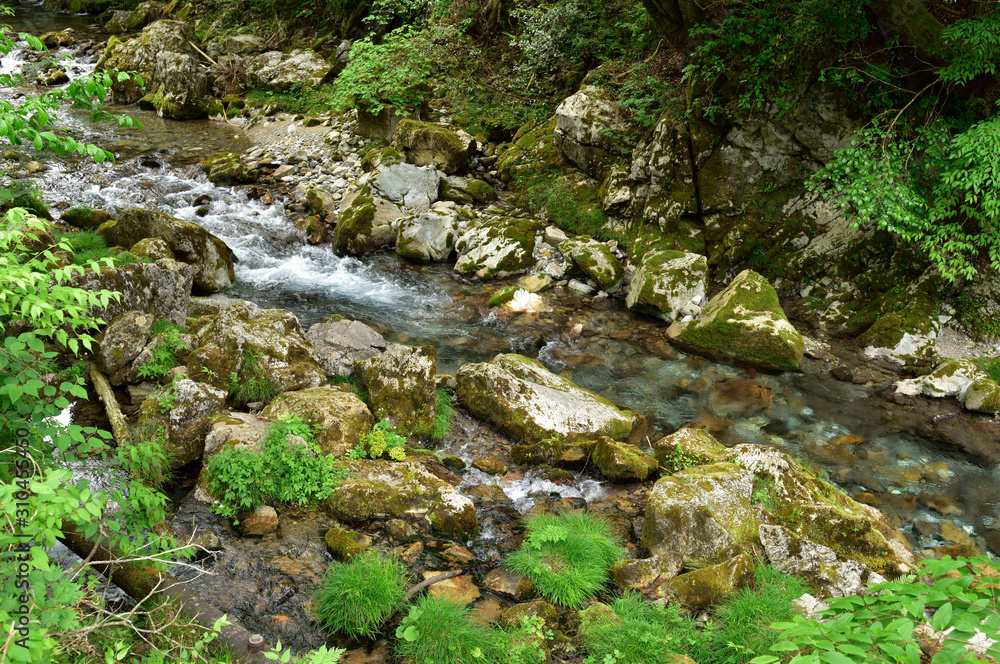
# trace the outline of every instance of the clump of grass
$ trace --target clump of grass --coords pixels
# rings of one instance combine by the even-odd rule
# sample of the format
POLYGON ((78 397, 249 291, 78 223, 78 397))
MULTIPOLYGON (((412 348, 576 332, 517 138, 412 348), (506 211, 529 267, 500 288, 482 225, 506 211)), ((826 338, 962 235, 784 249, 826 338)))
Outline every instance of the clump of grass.
POLYGON ((229 389, 231 398, 236 405, 244 406, 250 403, 267 403, 280 393, 278 389, 274 384, 263 372, 260 355, 250 348, 245 348, 242 354, 242 367, 239 373, 234 372, 230 374, 229 389))
POLYGON ((584 512, 568 514, 541 514, 527 520, 527 536, 521 548, 507 559, 507 566, 513 571, 528 577, 542 595, 555 604, 572 609, 577 608, 600 591, 608 581, 608 568, 624 555, 606 522, 599 518, 584 512))
POLYGON ((446 390, 442 389, 437 389, 437 399, 436 414, 430 438, 436 442, 443 440, 449 430, 456 411, 454 407, 454 398, 452 394, 446 390))
POLYGON ((989 357, 976 360, 977 364, 989 375, 992 380, 1000 382, 1000 357, 989 357))
POLYGON ((497 631, 473 622, 469 616, 469 610, 461 604, 442 598, 424 596, 410 610, 396 630, 397 641, 396 656, 404 661, 439 664, 463 664, 471 662, 486 664, 501 664, 507 661, 497 631))
POLYGON ((683 652, 694 636, 695 630, 694 622, 679 615, 678 606, 665 607, 645 601, 637 593, 629 593, 611 604, 614 615, 583 622, 581 634, 585 648, 589 655, 584 664, 659 664, 667 660, 667 654, 675 652, 683 652))
POLYGON ((358 555, 348 563, 332 563, 328 569, 316 597, 317 614, 328 631, 356 638, 372 638, 379 633, 381 625, 403 601, 406 578, 406 569, 396 557, 385 558, 375 552, 368 551, 358 555))
POLYGON ((187 345, 180 340, 181 328, 172 322, 162 319, 154 322, 150 329, 149 334, 151 338, 162 335, 158 340, 151 359, 138 369, 138 375, 143 378, 158 380, 168 375, 172 369, 179 364, 178 352, 183 349, 188 349, 187 345))

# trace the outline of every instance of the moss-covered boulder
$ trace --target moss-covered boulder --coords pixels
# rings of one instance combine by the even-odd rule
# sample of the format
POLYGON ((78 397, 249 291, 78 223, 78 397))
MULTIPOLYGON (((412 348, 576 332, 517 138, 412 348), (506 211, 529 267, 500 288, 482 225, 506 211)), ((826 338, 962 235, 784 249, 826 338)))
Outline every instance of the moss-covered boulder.
POLYGON ((327 550, 335 560, 346 562, 352 559, 357 555, 365 551, 368 547, 363 542, 365 538, 357 532, 338 527, 332 527, 325 533, 324 538, 327 550))
POLYGON ((307 187, 305 193, 305 200, 307 205, 312 213, 320 218, 324 218, 338 210, 339 204, 330 192, 316 187, 307 187))
POLYGON ((402 215, 402 211, 394 204, 373 194, 371 188, 366 185, 356 192, 351 192, 342 199, 341 213, 336 226, 333 239, 334 251, 340 255, 355 255, 377 251, 391 246, 395 239, 396 234, 392 224, 402 215))
POLYGON ((240 155, 230 152, 217 152, 204 160, 200 166, 206 174, 210 182, 217 185, 229 185, 248 184, 256 181, 259 175, 255 169, 248 168, 240 159, 240 155))
POLYGON ((267 381, 279 392, 283 392, 318 387, 326 383, 326 377, 312 348, 305 339, 297 318, 287 311, 276 309, 262 309, 249 302, 240 302, 225 309, 196 332, 197 346, 188 357, 189 374, 199 379, 229 390, 250 380, 267 381))
POLYGON ((605 436, 601 436, 594 449, 592 458, 595 465, 603 475, 613 480, 630 481, 643 481, 651 474, 655 473, 658 465, 655 459, 641 451, 637 446, 613 440, 605 436))
POLYGON ((942 289, 941 278, 935 269, 931 268, 904 289, 888 293, 880 298, 874 312, 879 317, 872 325, 858 336, 855 342, 868 357, 884 357, 901 365, 932 366, 941 360, 937 355, 937 336, 941 329, 939 297, 936 292, 942 289))
POLYGON ((682 316, 697 315, 705 302, 708 283, 708 263, 706 257, 698 254, 667 250, 654 252, 643 257, 630 282, 626 303, 629 308, 671 322, 682 316))
POLYGON ((99 271, 89 271, 74 276, 71 283, 75 287, 93 291, 111 290, 121 294, 119 301, 110 301, 106 307, 95 307, 91 309, 91 314, 108 322, 119 314, 132 310, 151 313, 158 319, 166 319, 178 325, 184 325, 191 294, 195 269, 192 265, 165 258, 152 263, 141 263, 122 265, 114 268, 104 267, 99 271))
POLYGON ((750 270, 744 270, 721 292, 708 302, 698 317, 688 323, 676 322, 667 330, 671 339, 681 347, 713 357, 768 370, 784 371, 797 369, 804 353, 804 343, 801 335, 787 320, 774 289, 764 277, 750 270))
POLYGON ((965 395, 964 406, 969 410, 993 414, 1000 413, 1000 385, 997 381, 987 378, 980 378, 969 385, 965 395))
POLYGON ((675 577, 657 589, 657 594, 667 597, 670 601, 690 609, 703 610, 719 603, 743 588, 752 585, 754 581, 754 563, 749 554, 741 554, 718 564, 685 573, 675 577))
POLYGON ((177 259, 195 267, 193 286, 195 292, 204 294, 222 291, 232 286, 235 280, 231 251, 223 241, 197 224, 156 211, 139 208, 128 208, 120 213, 117 220, 108 221, 98 228, 97 233, 110 245, 131 246, 143 239, 153 237, 164 240, 177 259))
POLYGON ((355 363, 355 372, 368 394, 368 399, 377 420, 388 419, 402 435, 429 436, 433 429, 437 404, 436 381, 436 352, 433 346, 416 347, 393 344, 383 354, 355 363))
POLYGON ((615 105, 612 91, 592 85, 584 85, 580 90, 565 99, 556 110, 556 125, 554 135, 554 143, 565 156, 580 169, 599 180, 603 179, 605 172, 613 162, 630 154, 634 145, 628 136, 628 127, 615 105))
POLYGON ((106 212, 82 206, 75 206, 64 211, 60 217, 63 222, 75 227, 87 230, 96 228, 111 219, 111 215, 106 212))
POLYGON ((212 418, 223 410, 226 393, 209 385, 186 378, 182 378, 163 388, 154 396, 145 400, 140 408, 137 427, 140 435, 147 440, 161 439, 171 468, 178 468, 201 458, 204 450, 206 437, 212 427, 212 418))
POLYGON ((560 244, 559 249, 573 264, 582 274, 592 279, 604 290, 609 293, 615 293, 621 286, 625 275, 623 266, 618 259, 604 243, 595 240, 589 236, 585 235, 567 239, 560 244))
POLYGON ((142 258, 148 258, 155 261, 161 258, 166 258, 175 259, 175 255, 165 241, 159 238, 145 238, 132 246, 129 250, 133 255, 142 258))
POLYGON ((471 225, 456 243, 456 250, 459 256, 455 266, 456 272, 468 275, 473 275, 481 279, 509 276, 527 271, 535 262, 533 255, 537 235, 543 228, 543 224, 538 220, 523 218, 499 217, 479 221, 471 225))
POLYGON ((896 393, 912 396, 921 395, 940 398, 947 397, 956 397, 961 400, 965 399, 969 387, 975 382, 989 379, 989 375, 973 360, 962 358, 947 358, 930 373, 914 379, 905 379, 896 383, 896 393))
POLYGON ((111 12, 111 18, 104 23, 104 28, 107 33, 114 35, 138 31, 154 20, 161 7, 158 3, 150 2, 144 2, 131 10, 116 10, 111 12))
POLYGON ((452 213, 441 210, 433 209, 404 217, 398 221, 396 241, 396 252, 405 259, 423 262, 443 261, 448 259, 453 252, 459 233, 458 218, 452 213))
POLYGON ((475 509, 471 500, 462 495, 451 485, 432 474, 416 461, 343 461, 340 466, 347 476, 321 504, 322 509, 332 517, 350 524, 361 524, 376 520, 383 521, 390 518, 402 518, 420 525, 427 525, 437 534, 462 540, 471 539, 477 533, 478 525, 475 509))
POLYGON ((146 347, 149 340, 148 333, 156 318, 151 314, 138 311, 128 311, 114 318, 99 338, 99 344, 94 358, 95 366, 106 374, 112 384, 118 385, 123 382, 130 363, 138 357, 146 347))
POLYGON ((251 86, 274 92, 287 92, 296 84, 318 86, 327 81, 332 74, 333 67, 315 52, 303 49, 295 49, 287 53, 276 51, 268 51, 250 59, 247 63, 247 81, 251 86))
POLYGON ((374 148, 368 151, 362 159, 361 164, 362 170, 366 173, 375 171, 381 166, 388 166, 404 162, 405 160, 402 154, 397 150, 390 146, 385 146, 380 148, 374 148))
POLYGON ((405 157, 408 162, 420 166, 434 165, 443 172, 451 174, 466 166, 476 149, 476 141, 465 132, 459 129, 453 129, 432 123, 409 119, 402 119, 395 128, 392 143, 405 157))
POLYGON ((471 363, 463 365, 456 374, 458 397, 462 405, 478 418, 495 426, 519 442, 536 443, 555 437, 571 440, 592 439, 604 435, 614 440, 621 440, 631 432, 634 416, 631 412, 616 407, 602 397, 550 372, 540 362, 515 354, 503 354, 486 363, 471 363))
POLYGON ((653 455, 658 462, 669 470, 674 472, 697 466, 708 465, 721 461, 727 452, 727 448, 717 441, 706 431, 702 429, 685 427, 672 434, 662 438, 652 443, 653 455))
POLYGON ((274 399, 261 414, 264 418, 274 420, 286 415, 301 417, 304 422, 316 427, 315 442, 324 453, 340 456, 345 455, 356 447, 376 422, 366 404, 347 386, 321 386, 307 389, 285 392, 274 399))
POLYGON ((497 194, 493 187, 486 182, 472 177, 450 176, 441 179, 439 198, 443 200, 450 200, 462 205, 477 203, 488 203, 497 200, 497 194))

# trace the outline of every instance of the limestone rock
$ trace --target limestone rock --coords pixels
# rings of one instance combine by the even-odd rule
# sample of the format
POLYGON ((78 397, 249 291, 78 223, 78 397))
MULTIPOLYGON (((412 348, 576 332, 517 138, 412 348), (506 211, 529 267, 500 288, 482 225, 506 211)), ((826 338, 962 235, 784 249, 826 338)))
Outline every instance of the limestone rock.
POLYGON ((796 370, 804 353, 804 343, 801 335, 788 321, 781 307, 775 290, 762 276, 750 270, 744 270, 721 292, 709 301, 697 318, 687 323, 674 323, 667 331, 674 341, 683 347, 724 359, 769 370, 796 370))
POLYGON ((72 286, 92 291, 108 290, 122 293, 119 302, 112 301, 105 307, 93 307, 90 314, 107 321, 126 311, 134 310, 150 313, 157 319, 166 319, 178 325, 184 325, 195 272, 194 267, 171 259, 161 259, 153 263, 128 264, 113 268, 104 266, 99 272, 91 271, 73 276, 72 286))
POLYGON ((381 250, 392 245, 396 234, 392 224, 402 215, 402 211, 394 204, 374 194, 368 185, 343 197, 341 204, 341 213, 335 229, 333 241, 334 250, 340 255, 354 255, 381 250))
POLYGON ((98 234, 110 245, 131 246, 144 238, 155 237, 164 240, 177 259, 195 267, 193 286, 196 291, 202 293, 212 293, 227 289, 235 282, 235 276, 230 249, 218 238, 197 224, 156 211, 139 208, 128 208, 120 213, 118 219, 107 222, 97 229, 98 234))
POLYGON ((263 418, 274 420, 284 415, 299 416, 306 423, 317 427, 315 442, 324 453, 340 456, 345 455, 356 447, 375 423, 372 414, 354 392, 339 386, 322 386, 308 389, 285 392, 274 399, 261 414, 263 418))
POLYGON ((387 346, 385 339, 372 328, 360 322, 347 319, 318 323, 309 328, 305 336, 312 345, 325 373, 331 376, 346 376, 352 374, 355 361, 372 358, 384 351, 387 346))
POLYGON ((95 356, 95 364, 98 369, 106 374, 112 384, 117 385, 122 383, 129 365, 146 347, 149 341, 148 333, 156 318, 151 314, 138 311, 128 311, 116 317, 106 329, 100 339, 99 347, 95 356))
POLYGON ((426 262, 447 260, 454 250, 455 244, 459 234, 458 218, 453 214, 437 210, 429 210, 424 212, 404 217, 399 220, 396 241, 396 250, 399 255, 407 259, 426 262))
POLYGON ((584 85, 579 91, 564 100, 556 110, 556 127, 554 135, 554 143, 571 162, 593 177, 602 179, 604 171, 612 159, 630 154, 631 148, 625 136, 629 128, 621 121, 609 92, 592 85, 584 85))
POLYGON ((306 202, 312 213, 321 217, 325 217, 334 212, 338 209, 339 204, 328 191, 314 187, 310 187, 306 189, 305 196, 306 202))
POLYGON ((470 177, 448 176, 441 179, 439 199, 454 201, 461 205, 477 203, 488 203, 497 199, 497 194, 493 187, 482 180, 470 177))
POLYGON ((198 347, 192 351, 188 359, 189 373, 218 387, 229 388, 233 373, 238 381, 244 381, 251 377, 251 371, 267 379, 281 392, 317 387, 326 383, 325 375, 313 350, 304 337, 297 318, 289 312, 276 309, 262 309, 251 303, 245 302, 230 306, 197 332, 198 347))
POLYGON ((325 83, 333 67, 311 50, 296 49, 286 54, 279 51, 271 51, 263 53, 250 60, 247 67, 247 79, 251 86, 274 92, 286 92, 297 83, 303 83, 315 87, 325 83))
POLYGON ((759 532, 761 542, 770 564, 783 573, 804 579, 813 588, 819 591, 821 597, 843 597, 862 593, 869 586, 886 581, 882 576, 867 569, 864 564, 853 560, 844 560, 831 549, 806 539, 797 537, 782 526, 761 525, 759 532))
POLYGON ((726 448, 713 438, 709 433, 702 429, 685 427, 672 434, 662 438, 652 444, 654 457, 663 465, 675 471, 702 465, 707 465, 721 461, 726 453, 726 448))
POLYGON ((132 10, 116 10, 111 12, 112 18, 105 23, 104 28, 107 33, 115 35, 140 30, 155 19, 156 13, 156 8, 152 2, 143 2, 132 10))
POLYGON ((602 474, 612 480, 631 481, 643 481, 652 473, 656 472, 658 465, 654 458, 642 452, 637 446, 612 440, 606 436, 602 436, 593 451, 593 461, 602 474))
POLYGON ((672 601, 690 609, 703 610, 717 604, 742 588, 751 585, 754 579, 754 564, 749 554, 741 554, 721 563, 676 576, 657 590, 672 601))
POLYGON ((378 420, 388 419, 402 435, 428 436, 432 431, 437 407, 436 380, 436 352, 433 346, 415 347, 393 344, 383 354, 356 362, 355 371, 368 393, 368 400, 378 420))
POLYGON ((405 109, 389 104, 383 104, 378 112, 374 112, 365 100, 361 100, 357 105, 358 135, 368 139, 388 142, 392 140, 396 128, 401 120, 405 118, 411 118, 416 119, 418 114, 412 109, 405 109))
POLYGON ((631 431, 634 417, 631 412, 616 407, 602 397, 550 372, 540 362, 518 355, 505 353, 486 363, 463 365, 456 374, 458 400, 476 417, 493 425, 520 442, 536 443, 552 437, 564 437, 571 440, 590 439, 605 435, 614 440, 621 440, 631 431))
POLYGON ((418 210, 426 210, 437 200, 442 174, 435 169, 404 163, 381 164, 373 173, 372 185, 383 196, 394 203, 418 210))
POLYGON ((229 55, 252 55, 264 52, 266 49, 266 42, 260 37, 255 35, 243 34, 236 34, 227 36, 223 44, 223 52, 229 55))
POLYGON ((258 174, 256 170, 247 168, 242 162, 239 155, 231 152, 217 152, 204 160, 201 165, 202 169, 206 174, 210 182, 217 185, 227 185, 248 184, 257 180, 258 174))
POLYGON ((475 222, 459 239, 456 245, 456 250, 459 255, 455 268, 456 272, 472 275, 482 279, 509 276, 526 271, 536 263, 533 256, 536 240, 536 235, 542 228, 541 223, 535 220, 501 217, 475 222))
POLYGON ((392 518, 405 518, 430 526, 433 531, 441 535, 458 539, 471 539, 477 531, 478 526, 475 509, 472 501, 459 493, 454 487, 433 475, 416 461, 344 461, 343 466, 349 479, 342 481, 328 498, 322 501, 321 507, 334 518, 350 523, 361 523, 392 518))
POLYGON ((629 308, 671 322, 680 317, 697 315, 705 303, 708 280, 708 263, 705 256, 677 251, 659 251, 643 257, 630 282, 626 303, 629 308))
POLYGON ((564 255, 571 260, 575 267, 588 277, 592 279, 604 290, 609 293, 614 293, 619 289, 624 278, 624 269, 620 262, 605 244, 595 240, 589 236, 584 235, 568 239, 559 244, 559 249, 564 255))
POLYGON ((941 279, 933 266, 907 287, 900 297, 883 302, 878 320, 856 338, 856 344, 863 349, 866 356, 873 358, 883 357, 900 365, 934 364, 938 362, 936 343, 942 320, 938 315, 939 303, 934 291, 939 288, 941 279))
POLYGON ((396 127, 393 136, 392 143, 405 157, 407 162, 420 166, 434 165, 443 172, 453 174, 465 166, 476 151, 476 141, 464 131, 451 129, 433 123, 403 118, 396 127))
POLYGON ((254 415, 240 412, 228 412, 213 422, 210 430, 205 439, 203 457, 203 465, 207 465, 208 461, 216 454, 223 449, 243 449, 260 450, 270 424, 254 415))
POLYGON ((982 378, 975 381, 967 387, 964 403, 966 409, 979 412, 994 414, 1000 412, 1000 385, 997 381, 987 378, 982 378))
POLYGON ((973 360, 961 358, 957 359, 948 358, 929 374, 913 379, 907 379, 896 382, 896 392, 910 396, 923 395, 933 397, 946 397, 953 396, 963 401, 966 397, 967 391, 975 382, 989 378, 988 374, 973 360))
POLYGON ((175 259, 175 256, 165 241, 159 238, 146 238, 134 244, 128 251, 137 257, 149 257, 155 261, 164 258, 175 259))
POLYGON ((205 439, 212 426, 211 418, 223 409, 226 396, 226 392, 215 387, 186 378, 174 381, 172 388, 175 398, 169 413, 169 441, 166 449, 172 467, 177 468, 200 458, 204 450, 205 439))

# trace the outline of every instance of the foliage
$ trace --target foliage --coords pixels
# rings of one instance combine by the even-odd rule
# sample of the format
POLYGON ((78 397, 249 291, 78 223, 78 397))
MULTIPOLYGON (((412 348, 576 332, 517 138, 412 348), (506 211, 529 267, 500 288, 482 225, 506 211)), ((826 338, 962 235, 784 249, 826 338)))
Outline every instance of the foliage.
POLYGON ((945 27, 942 33, 942 41, 949 56, 949 63, 938 72, 938 77, 944 82, 965 85, 981 74, 996 75, 996 63, 1000 57, 1000 14, 995 11, 989 14, 957 21, 945 27))
POLYGON ((597 189, 581 183, 574 183, 564 177, 557 177, 557 173, 543 172, 518 182, 517 187, 527 192, 530 209, 537 214, 542 214, 561 228, 577 234, 601 237, 605 219, 600 206, 597 189))
POLYGON ((995 381, 1000 382, 1000 357, 989 357, 987 358, 980 358, 974 361, 995 381))
POLYGON ((645 601, 640 595, 631 592, 610 604, 616 619, 598 619, 581 627, 582 640, 588 656, 583 664, 659 664, 665 661, 668 653, 679 652, 676 642, 682 631, 694 632, 693 622, 679 617, 677 605, 666 607, 645 601))
POLYGON ((150 337, 156 339, 156 344, 153 351, 153 356, 144 364, 140 368, 138 372, 139 377, 156 380, 167 376, 174 367, 178 366, 179 362, 177 354, 180 349, 188 349, 186 344, 180 340, 181 329, 167 321, 156 321, 150 330, 150 337))
POLYGON ((264 372, 261 366, 261 356, 251 348, 247 347, 243 350, 240 373, 231 373, 228 387, 230 396, 234 403, 240 406, 245 406, 250 403, 266 403, 272 400, 279 392, 277 387, 264 372))
POLYGON ((469 610, 459 603, 443 598, 423 596, 409 611, 396 630, 397 641, 396 654, 400 659, 416 662, 432 662, 436 664, 469 664, 473 663, 496 664, 506 663, 505 654, 494 631, 473 621, 469 615, 469 610))
POLYGON ((169 477, 170 460, 166 452, 167 435, 163 426, 159 426, 153 434, 134 441, 130 445, 118 447, 118 457, 123 466, 133 477, 137 477, 151 487, 160 487, 169 477))
POLYGON ((513 571, 530 578, 541 595, 556 604, 569 608, 577 608, 600 591, 608 580, 608 567, 624 555, 606 522, 595 516, 584 512, 536 515, 527 520, 527 535, 520 549, 507 558, 506 564, 513 571))
POLYGON ((7 206, 13 208, 22 208, 37 216, 44 218, 49 218, 49 208, 34 180, 28 179, 16 179, 9 182, 9 190, 0 194, 0 200, 7 206))
POLYGON ((403 601, 406 571, 400 560, 394 557, 384 558, 376 552, 366 551, 356 556, 348 563, 331 563, 316 595, 316 610, 320 620, 332 634, 345 634, 353 638, 372 638, 378 634, 382 625, 389 616, 403 601))
POLYGON ((782 639, 770 648, 779 655, 761 655, 750 660, 751 664, 771 664, 795 653, 795 664, 852 664, 856 662, 877 662, 907 664, 922 661, 918 627, 929 623, 933 629, 944 633, 941 647, 930 660, 931 664, 954 664, 967 659, 967 642, 980 631, 995 642, 986 652, 991 659, 1000 656, 1000 613, 997 604, 997 565, 984 556, 969 559, 946 556, 943 560, 924 560, 920 578, 911 576, 876 585, 864 595, 829 600, 830 609, 822 613, 817 620, 796 616, 790 621, 777 622, 772 627, 782 631, 782 639))
POLYGON ((212 457, 207 468, 210 492, 221 501, 210 509, 228 518, 266 504, 287 503, 303 505, 326 498, 337 485, 342 474, 337 468, 335 457, 321 452, 314 442, 314 429, 297 417, 282 417, 271 425, 260 450, 228 448, 212 457))
POLYGON ((345 110, 359 103, 366 103, 373 114, 378 114, 386 103, 402 107, 419 105, 427 101, 428 93, 427 88, 433 69, 430 53, 433 48, 433 37, 430 31, 416 29, 411 26, 405 26, 388 33, 381 42, 376 44, 369 38, 355 41, 351 48, 349 63, 337 78, 336 89, 332 101, 335 110, 345 110))
POLYGON ((291 648, 283 651, 280 639, 274 649, 263 653, 264 658, 283 664, 337 664, 346 652, 346 649, 336 648, 328 649, 325 645, 314 651, 296 656, 292 654, 291 648))
POLYGON ((437 397, 436 414, 432 430, 430 437, 432 441, 442 441, 448 432, 455 414, 454 401, 454 396, 446 390, 442 389, 436 390, 437 397))
POLYGON ((368 458, 373 459, 380 459, 384 454, 388 454, 389 458, 398 461, 402 461, 406 459, 405 447, 408 440, 398 434, 386 418, 375 424, 362 443, 358 444, 349 454, 349 458, 360 459, 368 458))

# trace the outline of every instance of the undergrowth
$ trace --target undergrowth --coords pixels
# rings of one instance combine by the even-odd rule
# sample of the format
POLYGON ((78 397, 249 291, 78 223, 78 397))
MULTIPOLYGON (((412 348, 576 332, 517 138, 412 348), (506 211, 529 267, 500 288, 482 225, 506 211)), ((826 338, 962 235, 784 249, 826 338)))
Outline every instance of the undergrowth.
POLYGON ((243 350, 240 372, 231 372, 228 386, 231 400, 238 406, 245 406, 250 403, 267 403, 279 394, 279 390, 264 372, 261 366, 261 356, 249 347, 243 350))
POLYGON ((372 429, 360 443, 347 455, 352 459, 379 459, 386 455, 391 459, 397 461, 402 461, 406 459, 405 447, 408 440, 398 434, 387 419, 383 419, 374 425, 372 429))
POLYGON ((436 389, 437 399, 436 414, 432 430, 430 437, 432 441, 438 442, 444 439, 448 432, 455 414, 454 401, 453 395, 445 389, 436 389))
POLYGON ((384 558, 376 552, 367 551, 356 556, 348 563, 335 562, 330 565, 316 595, 316 611, 320 620, 331 634, 344 634, 353 638, 374 638, 379 632, 382 624, 403 601, 406 578, 406 570, 400 560, 394 557, 384 558))
POLYGON ((187 345, 180 340, 181 328, 167 320, 159 320, 154 323, 149 332, 150 339, 157 339, 152 358, 139 368, 138 377, 154 380, 158 380, 168 375, 172 369, 179 365, 178 351, 188 349, 187 345))

